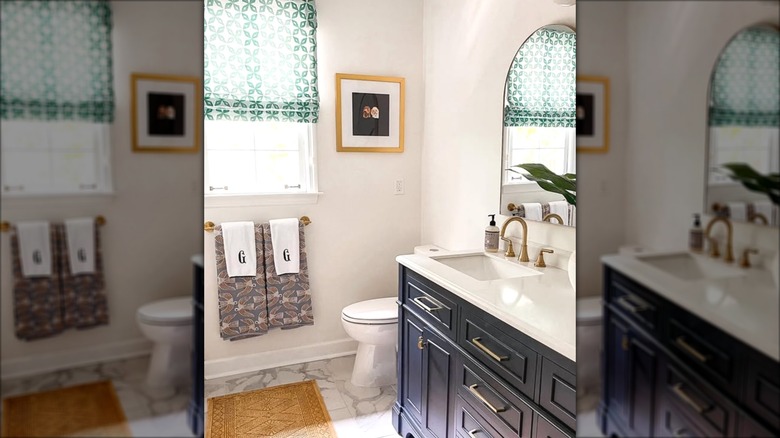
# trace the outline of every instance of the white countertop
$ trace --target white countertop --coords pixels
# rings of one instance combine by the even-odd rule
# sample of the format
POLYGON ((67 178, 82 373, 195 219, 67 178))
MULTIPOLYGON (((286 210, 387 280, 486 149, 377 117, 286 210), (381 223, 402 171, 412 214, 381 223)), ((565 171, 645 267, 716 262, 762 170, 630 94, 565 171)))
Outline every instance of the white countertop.
POLYGON ((576 362, 576 297, 574 289, 570 284, 567 271, 550 266, 543 268, 534 267, 532 262, 520 263, 515 260, 510 262, 544 273, 543 275, 486 281, 479 281, 429 257, 436 256, 475 253, 481 253, 506 261, 502 253, 492 254, 479 251, 448 251, 442 250, 428 255, 417 254, 397 256, 396 261, 513 327, 571 360, 576 362))
MULTIPOLYGON (((681 280, 638 259, 636 255, 605 255, 600 259, 607 265, 647 287, 666 299, 710 323, 775 360, 780 360, 780 294, 768 270, 758 267, 746 268, 744 276, 717 279, 681 280)), ((706 257, 701 254, 693 257, 706 257)), ((724 264, 721 260, 713 260, 724 264)), ((730 265, 733 269, 735 263, 730 265)))

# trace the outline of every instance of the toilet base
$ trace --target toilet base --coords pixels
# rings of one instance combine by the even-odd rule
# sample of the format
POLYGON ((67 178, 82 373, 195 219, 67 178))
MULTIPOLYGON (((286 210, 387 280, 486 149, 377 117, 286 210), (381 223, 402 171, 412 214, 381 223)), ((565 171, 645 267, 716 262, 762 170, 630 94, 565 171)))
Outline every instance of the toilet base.
POLYGON ((395 344, 383 345, 375 345, 363 343, 359 343, 355 360, 351 381, 352 384, 359 387, 378 387, 396 384, 397 380, 396 371, 396 357, 395 344))
POLYGON ((183 345, 179 345, 163 343, 155 343, 153 349, 145 383, 148 388, 162 391, 168 389, 187 383, 191 380, 190 375, 190 367, 191 363, 190 356, 191 352, 188 344, 183 345))

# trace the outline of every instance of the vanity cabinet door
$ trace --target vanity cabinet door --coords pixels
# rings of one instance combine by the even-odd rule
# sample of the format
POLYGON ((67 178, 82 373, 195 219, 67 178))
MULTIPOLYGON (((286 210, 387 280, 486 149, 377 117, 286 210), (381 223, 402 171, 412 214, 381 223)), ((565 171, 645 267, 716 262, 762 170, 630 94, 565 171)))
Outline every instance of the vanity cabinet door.
POLYGON ((657 354, 651 343, 632 329, 627 322, 612 312, 608 312, 606 332, 604 379, 606 402, 610 416, 614 419, 625 436, 647 437, 652 436, 653 423, 654 391, 657 368, 657 354))
POLYGON ((453 437, 454 433, 450 419, 451 391, 451 379, 455 374, 455 354, 454 346, 427 327, 423 326, 422 373, 422 428, 426 436, 433 438, 440 438, 453 437))
POLYGON ((420 320, 412 317, 408 314, 408 311, 404 311, 407 316, 403 319, 402 352, 403 361, 400 379, 402 383, 402 402, 404 409, 413 419, 417 421, 418 425, 422 423, 423 401, 423 344, 424 340, 423 335, 423 325, 420 320))
POLYGON ((746 389, 746 405, 756 414, 780 435, 780 363, 760 353, 753 351, 749 357, 750 361, 748 367, 746 389))

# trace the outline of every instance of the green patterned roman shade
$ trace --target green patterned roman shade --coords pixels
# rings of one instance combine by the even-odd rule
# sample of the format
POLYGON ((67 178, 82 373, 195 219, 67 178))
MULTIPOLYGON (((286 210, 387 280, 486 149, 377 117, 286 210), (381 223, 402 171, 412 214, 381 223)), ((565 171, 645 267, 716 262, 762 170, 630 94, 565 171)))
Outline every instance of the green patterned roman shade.
POLYGON ((507 79, 504 118, 504 126, 565 127, 575 127, 576 95, 576 37, 574 33, 547 28, 543 28, 536 31, 519 49, 514 59, 507 79))
POLYGON ((711 84, 711 95, 709 125, 714 126, 734 125, 745 126, 780 126, 780 34, 776 29, 756 26, 747 29, 739 33, 731 40, 722 53, 716 65, 711 84))
POLYGON ((319 100, 317 85, 316 50, 316 8, 313 0, 205 0, 204 56, 204 111, 206 120, 287 121, 305 123, 316 123, 318 118, 319 100))
POLYGON ((114 120, 114 101, 111 34, 112 20, 110 5, 105 1, 43 1, 0 1, 0 47, 2 58, 0 66, 0 117, 4 120, 65 120, 108 123, 114 120))

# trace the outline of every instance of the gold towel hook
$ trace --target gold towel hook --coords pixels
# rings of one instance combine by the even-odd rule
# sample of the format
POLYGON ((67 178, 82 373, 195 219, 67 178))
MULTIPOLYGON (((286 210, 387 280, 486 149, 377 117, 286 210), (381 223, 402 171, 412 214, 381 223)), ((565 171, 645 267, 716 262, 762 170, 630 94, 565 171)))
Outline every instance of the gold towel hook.
MULTIPOLYGON (((204 231, 209 232, 213 232, 215 228, 216 224, 212 221, 208 221, 204 222, 204 231)), ((301 216, 299 220, 303 223, 304 227, 312 223, 309 217, 304 215, 305 216, 301 216)))

